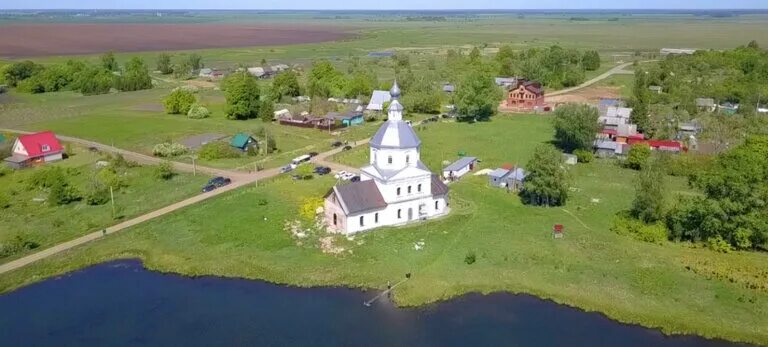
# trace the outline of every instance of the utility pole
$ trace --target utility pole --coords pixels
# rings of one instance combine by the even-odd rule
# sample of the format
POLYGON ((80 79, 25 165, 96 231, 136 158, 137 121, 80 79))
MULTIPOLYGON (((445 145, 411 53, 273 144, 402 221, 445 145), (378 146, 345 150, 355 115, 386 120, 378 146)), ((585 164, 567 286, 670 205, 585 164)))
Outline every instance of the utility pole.
POLYGON ((110 194, 111 198, 112 214, 114 220, 116 217, 116 211, 114 197, 113 188, 110 184, 110 194))
POLYGON ((196 158, 194 155, 190 157, 192 161, 193 171, 193 176, 196 176, 196 158))

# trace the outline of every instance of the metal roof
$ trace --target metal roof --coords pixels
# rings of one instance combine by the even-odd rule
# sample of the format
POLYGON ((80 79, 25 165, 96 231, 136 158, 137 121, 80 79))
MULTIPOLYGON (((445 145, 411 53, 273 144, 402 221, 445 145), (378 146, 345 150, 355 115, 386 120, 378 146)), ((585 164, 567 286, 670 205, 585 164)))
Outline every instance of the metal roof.
POLYGON ((444 195, 448 193, 448 187, 445 183, 441 181, 437 175, 432 175, 431 184, 431 191, 433 196, 440 196, 444 195))
POLYGON ((360 181, 347 184, 334 186, 333 189, 342 207, 347 215, 352 215, 367 211, 384 209, 387 205, 373 179, 366 181, 360 181))
POLYGON ((495 178, 503 178, 511 171, 504 169, 499 168, 489 173, 488 176, 495 178))
POLYGON ((446 167, 445 167, 443 171, 458 171, 468 166, 472 163, 478 160, 477 159, 476 157, 462 157, 446 167))
POLYGON ((412 127, 405 122, 401 121, 386 121, 379 129, 370 142, 370 146, 376 148, 414 148, 420 146, 421 142, 412 127))

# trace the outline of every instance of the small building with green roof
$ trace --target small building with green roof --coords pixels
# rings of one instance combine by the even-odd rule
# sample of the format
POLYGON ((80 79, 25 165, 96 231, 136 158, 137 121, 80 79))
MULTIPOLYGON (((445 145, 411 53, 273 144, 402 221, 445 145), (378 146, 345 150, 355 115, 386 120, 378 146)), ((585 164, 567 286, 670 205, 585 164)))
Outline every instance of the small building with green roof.
POLYGON ((237 133, 239 134, 234 135, 230 143, 231 146, 240 150, 244 152, 248 150, 249 147, 253 147, 258 148, 258 143, 256 139, 252 136, 247 134, 241 133, 237 133))

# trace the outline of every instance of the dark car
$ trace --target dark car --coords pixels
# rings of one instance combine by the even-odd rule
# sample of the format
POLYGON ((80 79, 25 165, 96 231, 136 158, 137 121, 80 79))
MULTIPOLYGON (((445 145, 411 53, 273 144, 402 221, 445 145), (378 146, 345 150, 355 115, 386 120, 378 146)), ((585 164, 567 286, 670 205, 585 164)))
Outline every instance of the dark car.
POLYGON ((352 176, 354 177, 350 178, 350 182, 358 182, 362 179, 361 178, 360 176, 352 176))
POLYGON ((315 157, 320 153, 316 152, 311 152, 307 154, 311 157, 315 157))
POLYGON ((343 145, 344 144, 340 141, 336 141, 331 144, 332 147, 339 147, 343 145))
POLYGON ((208 185, 212 185, 218 188, 227 185, 231 183, 231 179, 224 177, 216 177, 209 180, 208 185))
POLYGON ((289 172, 293 170, 293 167, 289 165, 288 165, 286 166, 285 166, 280 169, 280 173, 285 173, 289 172))
POLYGON ((322 176, 323 175, 329 174, 331 171, 330 167, 318 166, 312 171, 315 173, 322 176))
POLYGON ((342 148, 344 149, 342 150, 347 151, 352 149, 352 147, 353 146, 347 145, 342 148))
POLYGON ((205 193, 210 192, 218 188, 218 187, 212 184, 208 184, 204 186, 202 190, 202 193, 205 193))

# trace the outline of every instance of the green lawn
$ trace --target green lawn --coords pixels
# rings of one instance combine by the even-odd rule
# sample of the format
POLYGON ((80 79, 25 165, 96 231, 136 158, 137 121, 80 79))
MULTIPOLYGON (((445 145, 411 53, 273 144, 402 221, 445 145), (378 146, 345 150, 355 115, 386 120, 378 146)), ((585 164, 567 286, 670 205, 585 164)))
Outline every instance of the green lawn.
MULTIPOLYGON (((115 205, 118 218, 113 218, 111 205, 91 206, 82 201, 62 206, 55 206, 46 202, 47 192, 37 189, 29 188, 27 182, 29 177, 42 168, 19 170, 0 177, 0 192, 10 197, 10 207, 0 210, 0 243, 4 243, 17 236, 36 243, 44 249, 53 245, 117 223, 124 219, 133 217, 173 203, 198 193, 208 177, 201 175, 196 177, 186 174, 179 174, 167 182, 157 178, 153 175, 154 166, 128 168, 122 177, 125 187, 115 191, 115 205)), ((96 163, 102 156, 74 146, 74 155, 67 159, 49 165, 74 169, 79 173, 69 176, 70 183, 81 192, 85 192, 92 177, 97 170, 96 163)), ((22 255, 23 253, 4 259, 0 258, 0 263, 22 255)))
MULTIPOLYGON (((139 256, 152 269, 186 274, 252 278, 302 286, 333 285, 379 288, 411 271, 414 278, 395 290, 395 299, 402 305, 418 305, 470 292, 512 291, 529 293, 588 310, 598 310, 615 319, 661 328, 668 332, 688 333, 768 344, 768 291, 750 288, 738 278, 729 280, 712 275, 719 267, 765 281, 764 270, 768 264, 766 254, 742 252, 721 254, 690 245, 671 243, 655 245, 612 233, 609 228, 613 214, 628 207, 633 195, 634 171, 622 169, 609 160, 571 167, 573 189, 567 205, 559 209, 523 206, 517 196, 488 186, 485 177, 468 176, 451 186, 451 214, 445 218, 409 227, 380 229, 348 240, 336 236, 334 244, 344 249, 338 256, 321 252, 316 232, 303 239, 294 239, 285 227, 285 221, 294 221, 303 198, 322 196, 334 182, 330 177, 300 182, 283 177, 229 193, 8 274, 0 278, 0 290, 9 290, 44 278, 110 259, 139 256), (552 224, 565 224, 566 232, 564 239, 552 239, 552 224), (463 260, 469 252, 477 255, 477 262, 468 266, 463 260), (415 251, 414 242, 423 241, 426 247, 415 251)), ((492 167, 504 162, 525 163, 534 146, 550 140, 553 132, 546 117, 534 116, 495 117, 492 122, 472 124, 455 123, 433 124, 421 131, 423 161, 436 171, 442 159, 455 158, 457 149, 484 158, 483 167, 492 167)), ((671 194, 689 193, 685 180, 668 178, 671 194)), ((354 151, 341 159, 357 164, 363 156, 354 151)))

